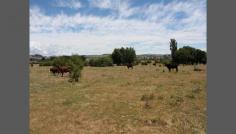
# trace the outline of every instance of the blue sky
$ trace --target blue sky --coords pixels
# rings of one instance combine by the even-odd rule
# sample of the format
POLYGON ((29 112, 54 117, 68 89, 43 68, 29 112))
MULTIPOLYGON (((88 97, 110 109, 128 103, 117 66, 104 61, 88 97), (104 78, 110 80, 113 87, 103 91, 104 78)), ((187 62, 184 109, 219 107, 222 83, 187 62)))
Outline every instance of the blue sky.
POLYGON ((114 48, 125 47, 134 47, 137 54, 145 54, 149 53, 156 54, 170 54, 169 43, 170 38, 176 38, 179 47, 186 45, 192 46, 206 51, 206 0, 30 0, 30 54, 56 55, 85 54, 98 54, 111 53, 114 48))

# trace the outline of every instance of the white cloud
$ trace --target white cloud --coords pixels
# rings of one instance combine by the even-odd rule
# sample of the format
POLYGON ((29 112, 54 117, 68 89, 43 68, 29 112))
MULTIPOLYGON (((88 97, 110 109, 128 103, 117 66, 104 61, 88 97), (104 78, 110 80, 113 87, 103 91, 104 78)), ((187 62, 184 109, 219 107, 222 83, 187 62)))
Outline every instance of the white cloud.
POLYGON ((114 10, 118 8, 119 6, 120 0, 89 0, 91 8, 92 7, 94 7, 104 9, 113 9, 114 10))
MULTIPOLYGON (((172 2, 166 5, 162 4, 143 5, 142 7, 130 7, 130 3, 120 3, 119 14, 118 16, 110 16, 102 17, 90 15, 82 15, 79 13, 72 15, 61 13, 54 16, 48 16, 43 11, 36 7, 32 7, 30 10, 30 41, 31 53, 41 53, 47 55, 70 54, 74 53, 85 54, 94 54, 111 53, 114 48, 124 46, 131 46, 135 48, 138 54, 147 53, 169 53, 169 38, 176 38, 178 44, 206 44, 206 13, 204 10, 204 3, 194 2, 180 2, 178 3, 172 2), (186 15, 181 19, 175 18, 175 14, 182 11, 186 15), (135 15, 139 17, 130 19, 129 17, 135 15)), ((108 2, 104 7, 111 7, 108 2)))
POLYGON ((82 7, 82 5, 80 1, 78 0, 56 0, 54 4, 53 5, 53 6, 63 8, 67 8, 78 9, 82 7))

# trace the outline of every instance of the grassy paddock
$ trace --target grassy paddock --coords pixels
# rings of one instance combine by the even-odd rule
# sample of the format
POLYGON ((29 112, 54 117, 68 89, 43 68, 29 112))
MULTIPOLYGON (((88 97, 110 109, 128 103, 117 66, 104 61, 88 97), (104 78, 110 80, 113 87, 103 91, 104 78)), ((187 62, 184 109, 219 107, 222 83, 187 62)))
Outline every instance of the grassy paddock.
POLYGON ((140 65, 129 70, 125 67, 120 66, 116 67, 85 67, 82 72, 82 77, 79 83, 72 84, 68 82, 68 76, 62 77, 53 75, 49 73, 49 67, 40 67, 38 66, 30 67, 30 134, 109 134, 113 133, 122 134, 130 133, 135 134, 149 134, 153 133, 157 134, 185 134, 197 133, 201 134, 206 133, 207 118, 206 111, 206 66, 202 65, 200 67, 204 71, 198 72, 193 71, 194 66, 180 66, 178 74, 174 71, 169 73, 167 69, 162 67, 149 65, 145 66, 140 65))

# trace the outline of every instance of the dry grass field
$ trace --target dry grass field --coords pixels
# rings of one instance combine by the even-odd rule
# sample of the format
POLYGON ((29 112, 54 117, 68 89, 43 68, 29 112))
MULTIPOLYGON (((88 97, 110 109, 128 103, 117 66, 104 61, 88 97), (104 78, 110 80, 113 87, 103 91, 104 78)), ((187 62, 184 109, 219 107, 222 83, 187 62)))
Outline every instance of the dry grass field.
POLYGON ((207 118, 206 109, 207 105, 206 82, 206 66, 200 65, 203 71, 199 72, 193 71, 193 66, 180 66, 178 74, 174 71, 169 73, 166 67, 163 73, 163 67, 149 65, 147 66, 135 66, 133 70, 129 70, 125 67, 85 67, 82 72, 82 77, 79 83, 68 83, 68 76, 62 77, 53 75, 49 73, 49 67, 40 67, 35 65, 34 67, 30 67, 30 133, 33 134, 202 134, 206 133, 207 118))

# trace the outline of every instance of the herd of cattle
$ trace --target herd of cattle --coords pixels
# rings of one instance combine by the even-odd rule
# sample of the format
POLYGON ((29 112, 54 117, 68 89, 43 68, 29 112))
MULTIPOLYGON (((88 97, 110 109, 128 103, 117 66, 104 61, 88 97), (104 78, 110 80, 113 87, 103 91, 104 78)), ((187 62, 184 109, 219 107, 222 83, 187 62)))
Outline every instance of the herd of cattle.
MULTIPOLYGON (((50 68, 50 72, 54 74, 54 75, 59 74, 57 75, 61 74, 62 78, 64 74, 67 73, 71 73, 71 69, 69 67, 65 66, 60 66, 62 67, 52 67, 50 68)), ((176 72, 178 72, 178 64, 174 64, 168 63, 170 64, 164 64, 164 66, 168 68, 168 69, 170 73, 171 69, 176 69, 176 72)), ((130 69, 130 68, 133 69, 133 64, 126 64, 127 68, 130 69)), ((33 67, 33 64, 30 65, 33 67)), ((156 67, 156 64, 155 65, 156 67)))

